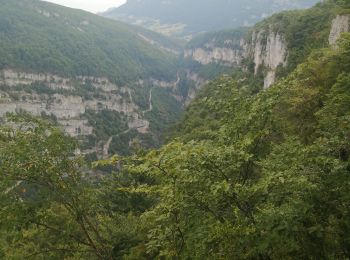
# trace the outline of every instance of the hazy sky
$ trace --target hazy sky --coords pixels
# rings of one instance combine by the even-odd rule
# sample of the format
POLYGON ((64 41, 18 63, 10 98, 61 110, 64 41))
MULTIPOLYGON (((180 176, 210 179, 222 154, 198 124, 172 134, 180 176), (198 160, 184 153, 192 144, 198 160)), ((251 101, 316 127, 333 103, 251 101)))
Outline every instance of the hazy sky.
POLYGON ((104 11, 112 7, 117 7, 126 2, 126 0, 44 0, 50 2, 69 7, 81 9, 91 12, 95 13, 104 11))

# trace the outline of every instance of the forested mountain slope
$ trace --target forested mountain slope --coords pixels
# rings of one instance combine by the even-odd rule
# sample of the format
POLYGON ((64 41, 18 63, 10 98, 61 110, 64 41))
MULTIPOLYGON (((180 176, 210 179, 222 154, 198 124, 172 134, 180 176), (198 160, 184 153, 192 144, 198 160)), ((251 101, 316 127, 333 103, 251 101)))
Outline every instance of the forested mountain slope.
POLYGON ((286 75, 294 69, 296 65, 304 61, 312 49, 326 46, 330 43, 334 43, 335 40, 340 33, 348 30, 349 23, 347 16, 342 15, 346 11, 327 1, 322 4, 318 4, 312 8, 306 10, 288 11, 276 14, 249 28, 233 29, 202 34, 194 38, 188 43, 184 52, 184 62, 193 73, 197 73, 199 77, 210 79, 222 73, 226 73, 235 68, 245 68, 254 74, 257 79, 263 79, 261 84, 268 87, 278 79, 286 75))
POLYGON ((151 212, 155 215, 153 228, 149 231, 148 247, 167 255, 200 258, 247 259, 306 259, 310 258, 347 259, 349 255, 349 236, 350 152, 349 141, 350 67, 350 35, 346 33, 337 48, 317 49, 284 80, 257 95, 248 86, 229 77, 225 77, 210 84, 211 89, 195 103, 197 113, 188 114, 185 126, 190 131, 157 151, 138 157, 140 165, 133 164, 135 157, 129 164, 130 170, 159 180, 159 184, 146 186, 140 185, 138 189, 139 193, 156 191, 161 200, 151 212))
POLYGON ((1 19, 1 53, 2 57, 0 67, 5 68, 9 67, 40 72, 48 72, 62 76, 106 76, 114 83, 122 84, 139 78, 152 77, 160 79, 174 79, 175 66, 173 57, 166 53, 161 52, 143 40, 138 34, 144 33, 145 37, 149 37, 146 31, 120 23, 101 18, 82 11, 75 10, 35 0, 25 0, 15 1, 1 0, 1 19))
POLYGON ((308 17, 292 13, 305 27, 295 26, 312 34, 304 34, 292 27, 273 27, 294 21, 287 12, 270 19, 276 23, 269 26, 265 23, 259 24, 263 28, 276 29, 297 40, 295 62, 282 68, 283 72, 268 89, 262 87, 263 74, 258 80, 254 72, 256 64, 235 67, 230 75, 222 76, 205 87, 188 109, 183 120, 175 127, 176 137, 157 150, 145 151, 141 149, 129 157, 117 156, 93 163, 95 172, 108 169, 114 174, 92 176, 85 172, 86 166, 80 156, 73 156, 76 143, 47 121, 26 115, 10 116, 0 129, 0 257, 6 259, 247 259, 350 259, 350 247, 350 63, 349 2, 331 0, 310 11, 322 14, 326 21, 310 16, 312 22, 302 23, 308 17))
POLYGON ((0 115, 10 112, 25 110, 35 115, 51 116, 61 124, 69 134, 82 138, 84 153, 98 152, 107 154, 110 147, 112 152, 128 152, 129 144, 135 138, 147 146, 159 143, 161 129, 170 122, 174 122, 182 109, 182 101, 176 89, 177 85, 178 54, 181 49, 177 44, 156 33, 84 12, 63 7, 37 0, 0 0, 0 82, 1 88, 0 115), (154 109, 149 110, 152 102, 154 109))
POLYGON ((127 3, 117 8, 109 10, 102 14, 104 16, 143 26, 150 29, 172 36, 188 36, 202 32, 242 26, 250 26, 270 15, 281 10, 293 9, 309 7, 316 3, 316 0, 306 0, 308 1, 292 0, 283 1, 275 0, 255 0, 251 1, 233 0, 189 0, 172 0, 168 1, 154 0, 128 0, 127 3))

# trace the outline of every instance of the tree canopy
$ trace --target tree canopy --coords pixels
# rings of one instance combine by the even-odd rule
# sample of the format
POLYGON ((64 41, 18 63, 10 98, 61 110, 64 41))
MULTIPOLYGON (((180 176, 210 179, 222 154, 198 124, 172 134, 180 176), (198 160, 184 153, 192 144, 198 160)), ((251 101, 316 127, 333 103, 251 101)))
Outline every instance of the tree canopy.
POLYGON ((350 96, 350 35, 346 33, 339 42, 339 47, 315 50, 306 61, 284 80, 265 91, 256 93, 229 77, 221 78, 200 96, 179 128, 185 129, 178 137, 158 150, 148 152, 140 151, 130 157, 114 157, 94 164, 96 175, 87 174, 81 158, 74 156, 74 142, 66 137, 57 129, 44 121, 25 116, 10 118, 0 132, 1 211, 0 240, 0 252, 4 258, 63 259, 152 259, 157 258, 198 259, 347 259, 350 254, 350 166, 350 116, 349 112, 350 96), (198 128, 198 123, 191 123, 199 115, 203 115, 203 120, 212 120, 218 123, 204 124, 198 128), (107 166, 116 173, 104 176, 100 170, 107 166))

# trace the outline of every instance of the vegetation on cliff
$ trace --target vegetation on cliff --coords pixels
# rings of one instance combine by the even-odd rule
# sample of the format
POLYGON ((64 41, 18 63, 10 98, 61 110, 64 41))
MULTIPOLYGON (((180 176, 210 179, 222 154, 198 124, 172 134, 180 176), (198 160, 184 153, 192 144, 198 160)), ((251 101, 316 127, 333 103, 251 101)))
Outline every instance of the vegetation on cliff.
MULTIPOLYGON (((90 110, 79 116, 59 116, 57 120, 78 120, 89 119, 89 126, 94 128, 92 135, 79 137, 84 143, 81 148, 89 152, 104 145, 110 137, 118 135, 120 147, 116 144, 112 146, 111 152, 129 154, 129 142, 138 137, 145 147, 150 147, 150 141, 142 141, 150 138, 156 146, 161 140, 160 133, 169 122, 174 123, 183 107, 181 102, 175 103, 171 90, 156 94, 162 90, 156 91, 152 102, 166 109, 164 114, 157 113, 147 114, 152 122, 151 129, 146 137, 138 133, 134 127, 131 135, 124 135, 125 127, 129 128, 128 123, 135 117, 146 120, 143 113, 149 106, 149 93, 156 81, 169 83, 177 81, 178 61, 177 53, 182 49, 174 42, 154 32, 108 19, 82 11, 68 8, 37 0, 0 0, 1 7, 0 12, 0 87, 2 102, 8 105, 4 110, 17 106, 16 102, 30 100, 42 110, 49 107, 54 102, 56 94, 63 95, 60 99, 82 98, 81 111, 90 110), (93 101, 99 105, 87 105, 86 101, 93 101), (116 90, 108 91, 104 88, 112 88, 116 90), (173 105, 165 106, 172 101, 173 105)), ((62 108, 68 111, 73 109, 69 102, 62 108)))
POLYGON ((169 48, 176 48, 172 42, 152 32, 100 17, 89 13, 35 0, 27 0, 15 1, 1 0, 0 19, 0 69, 8 68, 45 73, 50 73, 65 76, 85 76, 108 77, 110 81, 122 86, 127 83, 134 82, 141 78, 153 77, 158 79, 173 80, 176 74, 176 56, 166 51, 163 51, 144 40, 139 34, 169 48))
MULTIPOLYGON (((268 41, 273 42, 277 40, 270 37, 278 34, 280 42, 287 51, 285 59, 285 65, 281 64, 277 67, 276 74, 277 79, 285 77, 295 69, 300 63, 304 62, 312 50, 328 46, 329 40, 329 33, 333 19, 339 14, 350 14, 349 4, 344 1, 337 1, 329 0, 317 4, 311 8, 303 10, 293 10, 280 12, 269 17, 251 27, 242 28, 203 33, 196 36, 185 47, 187 51, 192 51, 199 49, 209 52, 215 53, 215 49, 220 48, 224 50, 229 54, 229 50, 234 50, 237 54, 236 63, 239 63, 239 67, 244 67, 255 74, 255 68, 254 59, 259 55, 254 48, 261 45, 263 53, 270 51, 267 45, 268 41), (260 38, 256 36, 260 33, 260 38)), ((202 77, 206 79, 214 79, 219 75, 224 73, 229 75, 229 70, 236 65, 232 64, 230 65, 219 59, 213 59, 211 63, 207 64, 200 64, 195 57, 190 56, 185 58, 184 65, 192 71, 197 73, 202 77)), ((259 64, 259 73, 265 74, 270 68, 266 68, 266 64, 259 64)))
MULTIPOLYGON (((25 115, 8 117, 0 129, 0 257, 6 259, 261 259, 348 259, 350 255, 350 77, 350 33, 344 33, 335 46, 315 48, 284 78, 262 92, 260 82, 247 71, 237 71, 211 82, 199 95, 188 109, 183 120, 176 127, 177 132, 171 140, 158 150, 145 151, 136 146, 134 155, 125 157, 117 156, 94 163, 93 175, 86 167, 81 157, 73 155, 77 144, 48 122, 25 115), (102 173, 107 169, 115 173, 106 175, 102 173)), ((99 117, 123 121, 122 115, 105 113, 99 117)), ((153 112, 161 113, 163 108, 155 103, 158 108, 153 112)), ((89 114, 89 120, 98 120, 94 114, 89 114)), ((125 130, 122 126, 109 134, 125 130)), ((99 129, 102 135, 105 130, 102 125, 99 129)))
POLYGON ((41 121, 23 119, 15 121, 16 129, 2 127, 1 132, 0 166, 1 172, 1 229, 0 250, 4 258, 32 257, 38 259, 49 258, 144 259, 162 257, 240 259, 286 259, 321 258, 345 259, 349 257, 350 207, 349 137, 350 69, 350 35, 346 34, 341 40, 338 48, 326 48, 313 51, 309 58, 284 80, 267 90, 257 94, 229 78, 223 78, 211 85, 212 96, 202 95, 198 104, 206 106, 199 113, 204 123, 199 129, 195 117, 189 117, 181 127, 187 133, 158 150, 147 153, 141 151, 131 157, 117 157, 97 163, 96 168, 109 166, 116 170, 116 175, 102 177, 96 182, 81 173, 82 161, 72 156, 74 145, 56 129, 41 121))

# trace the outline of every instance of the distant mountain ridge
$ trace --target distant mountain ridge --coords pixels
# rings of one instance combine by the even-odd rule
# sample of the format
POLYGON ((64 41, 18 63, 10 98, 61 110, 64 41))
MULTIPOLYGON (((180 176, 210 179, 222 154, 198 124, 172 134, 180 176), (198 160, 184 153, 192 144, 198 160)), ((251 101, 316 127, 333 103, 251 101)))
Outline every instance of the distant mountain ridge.
POLYGON ((20 0, 16 1, 0 0, 1 7, 0 12, 0 54, 2 58, 0 62, 0 69, 8 67, 59 74, 63 76, 105 76, 116 83, 122 84, 142 78, 151 76, 155 78, 159 77, 163 78, 169 69, 175 69, 175 60, 173 55, 159 50, 159 46, 153 45, 162 45, 169 49, 176 49, 175 45, 165 38, 152 32, 118 22, 114 22, 86 12, 63 7, 58 5, 36 0, 20 0), (150 69, 156 70, 151 73, 150 69))
POLYGON ((250 26, 270 15, 276 12, 289 9, 306 8, 311 6, 319 1, 316 0, 254 0, 250 1, 238 0, 164 0, 128 0, 127 3, 117 8, 111 9, 101 15, 133 24, 137 24, 164 34, 172 36, 186 36, 206 31, 219 30, 227 28, 232 28, 240 26, 250 26))
POLYGON ((0 0, 0 117, 12 112, 26 111, 36 116, 52 117, 69 135, 79 138, 82 143, 82 153, 88 154, 104 152, 105 157, 109 153, 127 153, 129 144, 136 141, 146 146, 157 144, 160 138, 159 133, 162 126, 176 119, 183 105, 176 92, 178 64, 178 53, 181 49, 177 44, 154 32, 78 10, 68 8, 38 0, 0 0), (160 107, 165 108, 159 113, 160 107))

